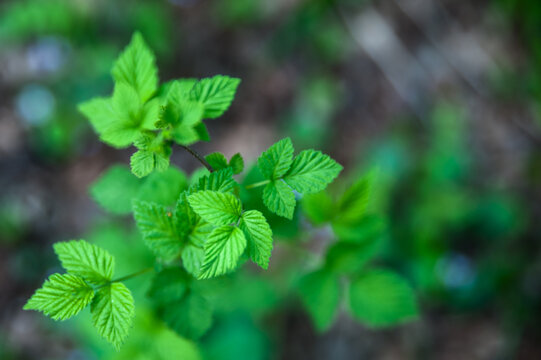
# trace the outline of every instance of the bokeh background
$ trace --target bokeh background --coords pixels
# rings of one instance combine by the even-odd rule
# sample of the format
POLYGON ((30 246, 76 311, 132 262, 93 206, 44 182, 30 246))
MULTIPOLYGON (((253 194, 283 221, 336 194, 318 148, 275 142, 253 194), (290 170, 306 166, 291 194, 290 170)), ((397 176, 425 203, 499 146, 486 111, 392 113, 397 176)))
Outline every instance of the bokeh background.
MULTIPOLYGON (((0 359, 428 359, 541 359, 541 136, 541 2, 537 0, 226 0, 113 1, 97 0, 3 0, 0 5, 0 359), (117 354, 94 333, 86 316, 57 324, 34 312, 22 312, 22 306, 47 275, 60 269, 51 247, 52 242, 82 237, 123 256, 116 271, 126 273, 152 261, 127 218, 110 218, 92 201, 87 189, 111 163, 128 163, 132 150, 118 151, 100 143, 85 119, 77 111, 77 104, 94 96, 106 96, 112 91, 110 67, 135 30, 139 30, 156 54, 161 80, 226 74, 243 79, 235 101, 223 118, 208 123, 212 142, 195 145, 201 153, 220 151, 229 156, 240 151, 250 163, 279 137, 290 136, 297 148, 318 147, 345 166, 345 177, 353 177, 375 166, 380 169, 379 195, 388 220, 388 247, 383 260, 407 277, 417 292, 422 314, 419 321, 384 330, 369 329, 341 313, 328 333, 316 333, 306 312, 290 298, 286 284, 262 280, 266 276, 254 270, 226 288, 213 330, 196 345, 169 332, 144 307, 146 277, 128 284, 135 293, 138 309, 136 325, 123 351, 117 354), (151 347, 155 355, 143 355, 151 347)), ((199 166, 188 154, 176 150, 171 161, 189 173, 199 166)), ((274 256, 295 264, 294 252, 278 245, 274 256)), ((311 239, 298 229, 291 230, 309 247, 311 239)))

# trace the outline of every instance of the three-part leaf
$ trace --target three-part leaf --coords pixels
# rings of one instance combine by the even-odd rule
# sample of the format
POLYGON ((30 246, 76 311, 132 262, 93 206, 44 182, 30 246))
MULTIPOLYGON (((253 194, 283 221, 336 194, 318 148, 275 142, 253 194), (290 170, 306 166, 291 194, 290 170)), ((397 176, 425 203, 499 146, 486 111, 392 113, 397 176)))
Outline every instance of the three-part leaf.
POLYGON ((292 189, 300 193, 309 194, 318 192, 324 189, 338 174, 342 170, 342 166, 326 155, 314 150, 304 150, 293 159, 294 149, 290 139, 286 138, 274 144, 258 158, 258 167, 263 175, 269 181, 263 192, 263 202, 270 210, 280 216, 292 219, 296 204, 295 198, 292 189))
POLYGON ((68 274, 53 274, 45 282, 41 288, 39 288, 22 309, 27 310, 35 310, 40 311, 55 320, 65 320, 77 314, 87 306, 92 300, 94 296, 94 290, 85 281, 76 275, 68 274))

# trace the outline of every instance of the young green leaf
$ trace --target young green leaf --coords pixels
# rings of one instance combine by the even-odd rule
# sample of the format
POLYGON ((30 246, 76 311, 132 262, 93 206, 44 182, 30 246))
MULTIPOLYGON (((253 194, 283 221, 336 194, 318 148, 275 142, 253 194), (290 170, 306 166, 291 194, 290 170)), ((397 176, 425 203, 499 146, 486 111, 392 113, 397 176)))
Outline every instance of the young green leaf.
POLYGON ((134 201, 133 206, 134 216, 137 226, 143 237, 148 247, 159 257, 169 260, 173 259, 179 256, 183 243, 177 232, 172 213, 163 206, 157 204, 140 201, 134 201))
POLYGON ((258 160, 258 166, 261 172, 267 179, 272 180, 278 179, 286 174, 293 162, 293 155, 294 149, 290 138, 285 138, 274 144, 261 155, 258 160))
POLYGON ((76 275, 68 274, 53 274, 45 282, 42 287, 36 291, 23 308, 25 310, 33 310, 40 311, 55 320, 65 320, 77 314, 82 310, 90 303, 94 296, 94 291, 85 281, 76 275))
POLYGON ((215 171, 227 168, 229 166, 226 158, 223 154, 218 152, 214 152, 204 157, 207 161, 215 171))
POLYGON ((231 78, 227 76, 218 75, 211 78, 205 78, 196 83, 191 92, 191 99, 199 102, 204 105, 204 118, 216 118, 222 115, 230 106, 234 98, 236 90, 241 80, 236 78, 231 78))
POLYGON ((240 174, 244 169, 244 160, 240 153, 237 153, 233 155, 229 161, 229 167, 231 167, 233 171, 233 174, 240 174))
POLYGON ((228 225, 224 225, 213 230, 208 237, 205 246, 205 258, 199 275, 199 279, 205 279, 218 276, 229 272, 234 269, 247 244, 245 236, 240 229, 228 225))
POLYGON ((381 237, 375 237, 358 243, 348 242, 338 242, 332 245, 328 250, 326 256, 326 268, 332 271, 343 274, 352 274, 357 272, 363 268, 381 249, 381 237))
POLYGON ((113 283, 98 290, 91 304, 92 321, 99 334, 113 345, 118 350, 128 335, 135 315, 135 309, 133 297, 129 289, 123 283, 113 283))
POLYGON ((298 287, 301 298, 308 311, 311 316, 315 326, 319 331, 323 331, 329 328, 332 324, 339 304, 340 296, 340 284, 337 276, 324 270, 320 270, 306 275, 301 279, 298 287))
POLYGON ((263 192, 263 201, 265 205, 269 210, 278 215, 289 219, 293 218, 294 211, 296 203, 294 194, 290 188, 281 180, 273 181, 266 185, 263 192))
POLYGON ((206 190, 208 191, 199 191, 189 196, 188 197, 189 202, 194 211, 206 221, 217 226, 222 225, 226 225, 236 223, 239 219, 242 211, 240 202, 236 197, 231 194, 206 190))
POLYGON ((322 154, 320 151, 310 150, 304 150, 296 156, 288 172, 284 177, 285 182, 296 190, 304 194, 315 193, 324 190, 327 185, 341 172, 342 166, 337 163, 327 155, 322 154))
POLYGON ((354 316, 361 321, 373 327, 380 327, 389 326, 409 321, 415 319, 418 315, 418 310, 413 290, 403 278, 392 272, 384 270, 371 270, 352 281, 349 293, 349 298, 351 310, 354 316))
POLYGON ((121 82, 129 85, 135 89, 141 101, 145 102, 154 94, 157 89, 158 81, 157 69, 155 63, 155 58, 152 52, 147 46, 139 32, 134 34, 130 43, 116 61, 112 70, 112 75, 116 82, 121 82))
POLYGON ((82 240, 73 240, 66 242, 58 242, 53 245, 54 250, 62 264, 68 273, 82 277, 89 283, 97 285, 105 283, 111 280, 114 272, 114 258, 106 251, 99 247, 82 240))
POLYGON ((212 323, 212 309, 208 301, 201 296, 191 291, 178 301, 165 306, 163 310, 162 316, 165 321, 175 332, 184 337, 195 340, 202 336, 210 327, 212 323))
POLYGON ((249 255, 253 261, 263 268, 267 270, 273 246, 272 239, 272 231, 270 227, 262 213, 256 210, 251 210, 243 213, 240 224, 240 228, 246 236, 249 255))

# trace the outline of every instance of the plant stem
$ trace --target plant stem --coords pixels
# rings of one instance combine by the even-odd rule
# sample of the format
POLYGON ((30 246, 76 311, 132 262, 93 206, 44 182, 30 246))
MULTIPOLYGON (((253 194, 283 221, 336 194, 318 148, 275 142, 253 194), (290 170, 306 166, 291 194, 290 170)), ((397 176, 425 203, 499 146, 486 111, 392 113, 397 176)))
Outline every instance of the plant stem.
POLYGON ((113 283, 124 281, 141 275, 149 272, 155 269, 153 268, 155 267, 149 267, 128 275, 115 279, 112 280, 95 288, 95 290, 97 290, 113 283))
POLYGON ((266 184, 270 183, 270 180, 265 180, 263 181, 262 181, 248 185, 247 187, 246 185, 246 189, 250 189, 266 185, 266 184))
POLYGON ((213 172, 214 170, 210 164, 206 161, 204 157, 203 157, 194 150, 187 146, 183 145, 179 145, 187 151, 206 167, 209 171, 209 172, 213 172))

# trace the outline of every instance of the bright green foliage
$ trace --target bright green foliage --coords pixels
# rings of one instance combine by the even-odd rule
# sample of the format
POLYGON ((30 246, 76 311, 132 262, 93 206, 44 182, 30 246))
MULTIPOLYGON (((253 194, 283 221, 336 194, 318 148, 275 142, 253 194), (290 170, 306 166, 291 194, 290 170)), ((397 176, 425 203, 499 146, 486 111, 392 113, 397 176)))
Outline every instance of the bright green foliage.
POLYGON ((196 83, 190 94, 190 100, 197 101, 204 105, 204 118, 216 118, 220 116, 228 109, 232 102, 237 88, 241 80, 236 78, 231 78, 227 76, 218 75, 211 78, 203 79, 196 83))
MULTIPOLYGON (((202 120, 206 118, 216 118, 223 114, 231 104, 240 80, 220 75, 198 81, 194 79, 183 79, 173 80, 158 88, 158 78, 154 55, 145 43, 141 35, 137 32, 130 43, 116 61, 112 70, 115 86, 113 96, 109 98, 98 98, 87 101, 79 106, 80 111, 88 118, 101 140, 115 147, 122 148, 134 145, 139 150, 132 155, 130 162, 132 171, 137 177, 144 177, 155 171, 163 171, 168 168, 173 143, 187 146, 201 140, 209 141, 209 134, 202 120)), ((236 157, 234 162, 226 165, 233 167, 236 174, 242 170, 242 162, 236 157)))
POLYGON ((73 240, 68 242, 59 242, 54 245, 54 250, 62 264, 68 273, 82 277, 88 282, 95 285, 101 284, 111 280, 114 272, 114 258, 106 251, 83 240, 73 240))
POLYGON ((135 33, 132 38, 131 42, 126 48, 116 61, 112 70, 113 77, 117 83, 124 83, 132 87, 137 93, 141 101, 144 102, 151 98, 157 89, 158 83, 158 78, 154 55, 145 43, 140 33, 135 33))
POLYGON ((304 150, 296 156, 289 170, 284 178, 287 184, 299 192, 308 194, 318 192, 324 189, 327 185, 333 181, 343 168, 328 156, 323 154, 319 151, 311 150, 304 150))
POLYGON ((194 211, 206 221, 217 226, 235 223, 239 220, 242 211, 240 202, 236 197, 231 194, 214 191, 207 191, 200 191, 188 197, 189 202, 194 211))
POLYGON ((332 324, 339 304, 341 291, 338 277, 332 273, 322 270, 306 274, 301 280, 298 287, 301 298, 312 318, 317 329, 321 331, 326 330, 332 324))
POLYGON ((178 301, 171 303, 164 307, 162 315, 168 325, 179 334, 184 337, 191 339, 197 339, 203 335, 210 327, 212 323, 212 309, 208 301, 203 297, 193 291, 188 293, 178 301))
POLYGON ((213 172, 208 175, 199 178, 197 186, 192 187, 191 191, 194 192, 194 191, 209 190, 220 192, 233 192, 237 184, 232 178, 232 168, 227 168, 217 171, 213 172))
POLYGON ((115 147, 122 148, 126 147, 133 143, 140 135, 142 130, 151 130, 155 129, 154 124, 157 118, 159 109, 158 102, 152 100, 146 103, 142 103, 138 95, 134 89, 123 83, 116 84, 112 98, 102 98, 91 100, 80 105, 79 110, 90 119, 91 124, 99 135, 101 140, 115 147))
POLYGON ((147 132, 142 134, 139 138, 135 140, 134 144, 138 151, 131 156, 130 163, 132 171, 137 177, 143 177, 148 175, 155 170, 160 171, 165 171, 169 166, 169 160, 171 153, 171 148, 164 143, 160 137, 151 132, 147 132))
POLYGON ((168 260, 177 257, 180 253, 183 244, 178 234, 173 213, 163 206, 153 203, 138 201, 134 201, 133 205, 134 217, 138 228, 141 233, 146 244, 157 256, 168 260))
POLYGON ((262 174, 269 180, 275 180, 281 178, 289 169, 293 161, 293 155, 294 149, 290 138, 285 138, 274 144, 261 155, 258 160, 258 166, 262 174))
POLYGON ((238 228, 227 225, 224 225, 213 230, 208 237, 205 244, 205 258, 199 275, 199 279, 204 279, 213 277, 228 273, 234 269, 247 244, 245 234, 238 228))
POLYGON ((250 210, 243 213, 240 224, 240 228, 244 233, 247 240, 248 251, 251 259, 260 266, 267 270, 273 246, 272 239, 272 231, 270 227, 262 213, 256 210, 250 210))
POLYGON ((355 317, 367 324, 376 327, 388 326, 412 320, 417 317, 418 311, 413 290, 404 279, 392 272, 384 270, 372 270, 360 276, 352 281, 349 292, 349 299, 351 311, 355 317))
POLYGON ((113 283, 97 290, 91 305, 92 322, 98 331, 98 333, 108 341, 113 344, 116 349, 119 349, 121 345, 129 334, 135 314, 134 300, 129 289, 123 283, 113 283))
POLYGON ((263 192, 263 202, 268 209, 280 216, 290 219, 292 219, 296 203, 295 196, 289 187, 281 180, 273 181, 266 185, 263 192))
POLYGON ((90 192, 95 201, 105 209, 114 214, 126 214, 131 212, 132 208, 132 200, 152 201, 162 205, 171 205, 175 203, 181 191, 186 189, 187 185, 187 180, 185 174, 176 167, 171 166, 166 170, 162 172, 156 172, 143 179, 139 179, 131 173, 128 167, 121 165, 115 165, 102 175, 91 187, 90 192))
POLYGON ((75 275, 69 274, 59 275, 61 274, 53 274, 35 293, 22 309, 27 310, 35 310, 40 311, 55 320, 66 320, 77 314, 87 306, 92 300, 94 296, 94 291, 83 279, 75 275))
POLYGON ((294 149, 290 139, 286 138, 274 144, 258 158, 258 167, 265 178, 270 181, 264 190, 263 195, 264 204, 273 212, 280 216, 292 219, 296 203, 292 188, 300 193, 311 194, 322 190, 342 171, 342 166, 326 155, 314 150, 305 150, 293 159, 294 149))

